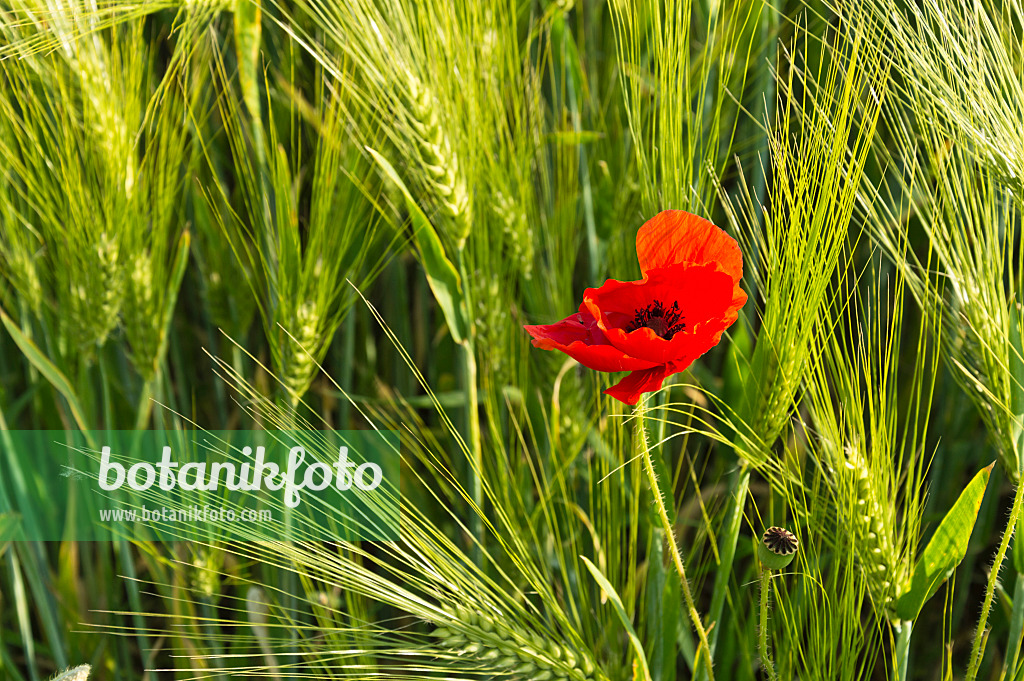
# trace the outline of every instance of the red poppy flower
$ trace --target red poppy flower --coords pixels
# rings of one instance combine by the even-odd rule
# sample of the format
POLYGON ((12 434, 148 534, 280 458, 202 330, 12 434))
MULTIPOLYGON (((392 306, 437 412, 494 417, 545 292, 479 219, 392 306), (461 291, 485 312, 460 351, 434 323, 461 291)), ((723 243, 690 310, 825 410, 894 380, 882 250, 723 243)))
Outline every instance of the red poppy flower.
POLYGON ((742 273, 742 256, 736 241, 707 220, 677 209, 661 212, 640 227, 635 244, 643 278, 638 281, 607 280, 600 288, 587 288, 578 312, 552 325, 525 325, 537 348, 562 351, 589 368, 605 372, 628 371, 632 372, 604 393, 634 406, 642 393, 659 390, 667 376, 682 371, 719 342, 722 334, 735 320, 748 295, 739 286, 742 273))

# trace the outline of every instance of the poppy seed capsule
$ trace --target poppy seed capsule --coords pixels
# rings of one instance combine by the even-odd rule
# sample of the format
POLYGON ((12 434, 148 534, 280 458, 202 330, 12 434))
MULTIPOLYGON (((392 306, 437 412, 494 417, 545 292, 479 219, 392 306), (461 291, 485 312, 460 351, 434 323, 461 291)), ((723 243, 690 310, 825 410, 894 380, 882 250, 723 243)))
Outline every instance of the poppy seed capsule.
POLYGON ((788 566, 794 558, 798 548, 798 540, 792 532, 780 527, 770 527, 765 532, 761 542, 758 546, 758 556, 764 568, 768 570, 777 570, 788 566))

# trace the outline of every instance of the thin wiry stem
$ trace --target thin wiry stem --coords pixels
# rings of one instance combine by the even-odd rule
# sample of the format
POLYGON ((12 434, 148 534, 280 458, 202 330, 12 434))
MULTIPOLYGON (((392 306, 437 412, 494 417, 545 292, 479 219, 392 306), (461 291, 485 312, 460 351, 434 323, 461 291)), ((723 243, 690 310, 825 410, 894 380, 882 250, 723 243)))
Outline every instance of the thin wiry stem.
POLYGON ((710 648, 706 632, 692 596, 686 575, 682 556, 675 538, 674 527, 667 511, 652 460, 645 427, 645 408, 641 402, 635 409, 637 445, 640 449, 645 470, 658 513, 670 550, 675 568, 679 577, 682 594, 687 611, 700 640, 700 646, 694 666, 699 668, 702 653, 708 680, 714 681, 710 648))

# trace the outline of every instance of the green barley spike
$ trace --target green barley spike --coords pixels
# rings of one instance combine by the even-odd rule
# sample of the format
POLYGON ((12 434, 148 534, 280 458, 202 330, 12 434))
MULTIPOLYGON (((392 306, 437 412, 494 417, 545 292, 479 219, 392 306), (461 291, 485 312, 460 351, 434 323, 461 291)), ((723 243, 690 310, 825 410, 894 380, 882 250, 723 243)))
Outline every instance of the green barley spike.
POLYGON ((469 234, 472 224, 472 212, 465 174, 461 170, 458 156, 453 149, 449 137, 444 130, 438 116, 438 102, 429 89, 411 72, 408 77, 408 88, 404 98, 409 114, 412 141, 418 152, 420 169, 422 173, 421 182, 430 192, 434 206, 439 214, 444 218, 445 225, 461 250, 469 234))
POLYGON ((310 355, 316 353, 320 339, 320 317, 317 305, 314 301, 307 301, 299 306, 294 312, 294 320, 288 329, 292 337, 283 336, 281 347, 281 379, 289 394, 300 397, 306 392, 314 376, 317 367, 310 355))
POLYGON ((459 659, 465 659, 503 673, 511 681, 552 681, 556 680, 589 681, 604 680, 588 651, 569 648, 535 631, 528 631, 509 622, 504 618, 494 618, 462 608, 449 612, 451 621, 435 630, 431 636, 442 641, 440 646, 459 659))
POLYGON ((898 590, 903 580, 895 573, 901 565, 895 550, 896 543, 891 534, 892 523, 886 522, 886 513, 870 480, 868 468, 862 457, 854 451, 847 454, 846 468, 854 477, 856 500, 851 514, 856 538, 856 554, 864 573, 870 597, 879 608, 888 611, 898 596, 898 590))
POLYGON ((87 681, 91 671, 91 666, 87 664, 83 664, 59 673, 54 676, 50 681, 87 681))

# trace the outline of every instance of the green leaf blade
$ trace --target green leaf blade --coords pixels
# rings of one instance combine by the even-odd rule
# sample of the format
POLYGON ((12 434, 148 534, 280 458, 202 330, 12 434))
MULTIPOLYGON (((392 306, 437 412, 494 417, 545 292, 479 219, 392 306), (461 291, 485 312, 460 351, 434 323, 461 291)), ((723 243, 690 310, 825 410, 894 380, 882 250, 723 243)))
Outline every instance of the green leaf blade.
POLYGON ((84 410, 72 385, 63 373, 46 356, 39 348, 18 326, 6 313, 0 310, 0 320, 24 356, 49 382, 66 400, 74 420, 81 430, 88 431, 88 426, 84 410))
POLYGON ((453 339, 457 343, 463 344, 467 337, 465 320, 461 311, 462 297, 461 279, 455 267, 446 255, 439 235, 434 227, 392 165, 380 154, 367 146, 367 151, 378 165, 383 173, 403 193, 412 223, 414 241, 430 287, 439 306, 441 308, 453 339))
POLYGON ((636 662, 645 681, 652 681, 651 675, 642 643, 634 628, 630 619, 626 612, 621 600, 614 588, 598 567, 585 557, 581 556, 581 559, 594 578, 613 607, 615 612, 627 633, 636 656, 636 662))
POLYGON ((941 522, 922 554, 915 568, 909 589, 897 600, 896 613, 902 620, 915 620, 926 602, 930 599, 964 558, 994 463, 990 464, 974 477, 941 522))

